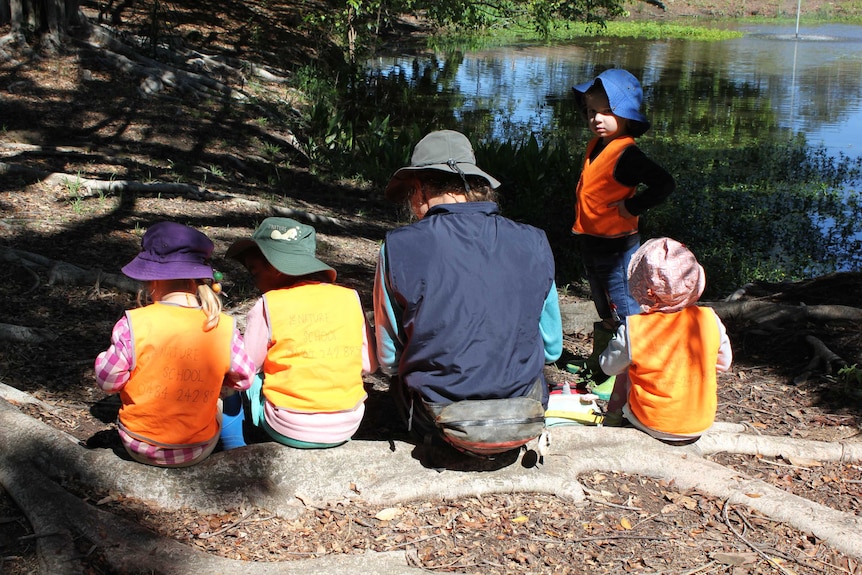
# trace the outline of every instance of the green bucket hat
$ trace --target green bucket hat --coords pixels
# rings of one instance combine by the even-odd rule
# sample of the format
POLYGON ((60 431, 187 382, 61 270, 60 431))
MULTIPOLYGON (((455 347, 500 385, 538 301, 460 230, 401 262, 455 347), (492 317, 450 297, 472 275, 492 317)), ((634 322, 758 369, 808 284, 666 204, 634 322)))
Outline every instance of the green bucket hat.
POLYGON ((315 257, 316 247, 316 230, 312 227, 288 218, 269 217, 265 219, 253 234, 251 239, 238 240, 232 244, 226 253, 226 257, 241 260, 242 254, 250 248, 257 246, 270 264, 281 273, 291 276, 301 276, 323 271, 330 275, 330 281, 335 281, 336 271, 315 257))

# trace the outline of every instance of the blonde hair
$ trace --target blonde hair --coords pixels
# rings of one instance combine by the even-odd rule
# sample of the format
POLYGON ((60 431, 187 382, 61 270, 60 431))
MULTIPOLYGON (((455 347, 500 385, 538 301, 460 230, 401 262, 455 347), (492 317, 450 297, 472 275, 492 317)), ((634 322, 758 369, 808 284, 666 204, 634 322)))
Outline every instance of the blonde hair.
MULTIPOLYGON (((223 304, 220 297, 205 280, 185 279, 175 280, 151 280, 147 282, 147 291, 152 301, 159 301, 167 293, 178 291, 182 291, 192 295, 196 295, 197 300, 206 316, 203 326, 204 331, 209 331, 218 326, 223 308, 223 304)), ((137 300, 139 306, 146 305, 141 299, 141 293, 139 292, 137 300)))
POLYGON ((206 314, 207 318, 204 324, 204 331, 209 331, 218 326, 223 306, 221 298, 212 288, 209 284, 202 282, 197 285, 197 293, 202 309, 206 314))

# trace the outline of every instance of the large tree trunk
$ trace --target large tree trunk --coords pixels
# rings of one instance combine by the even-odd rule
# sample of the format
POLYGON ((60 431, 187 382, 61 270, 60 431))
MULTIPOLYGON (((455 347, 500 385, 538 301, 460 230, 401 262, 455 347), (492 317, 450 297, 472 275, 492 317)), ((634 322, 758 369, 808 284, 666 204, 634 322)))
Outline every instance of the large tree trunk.
POLYGON ((59 43, 68 33, 71 27, 80 22, 79 9, 80 0, 0 0, 0 24, 10 24, 12 34, 19 35, 31 30, 43 38, 47 38, 54 43, 59 43))

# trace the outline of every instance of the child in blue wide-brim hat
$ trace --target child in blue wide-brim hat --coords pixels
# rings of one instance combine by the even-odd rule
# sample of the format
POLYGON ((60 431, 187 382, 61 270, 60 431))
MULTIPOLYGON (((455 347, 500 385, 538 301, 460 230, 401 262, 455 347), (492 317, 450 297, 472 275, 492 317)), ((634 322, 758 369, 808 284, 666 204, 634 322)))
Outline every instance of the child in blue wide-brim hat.
POLYGON ((592 80, 573 87, 576 99, 580 99, 579 106, 584 110, 582 103, 584 95, 592 89, 599 89, 603 90, 608 99, 611 112, 618 117, 628 120, 627 133, 635 138, 644 134, 651 126, 650 122, 641 111, 643 100, 643 93, 641 85, 635 76, 626 70, 614 68, 604 71, 592 80))
POLYGON ((627 267, 632 255, 640 245, 639 216, 649 209, 664 201, 675 188, 674 179, 666 170, 646 156, 636 144, 635 138, 644 134, 650 127, 650 122, 642 112, 643 90, 635 75, 623 69, 608 69, 589 81, 573 87, 576 102, 594 136, 588 144, 582 169, 575 193, 575 218, 571 232, 578 237, 582 261, 600 321, 594 324, 592 354, 585 360, 568 364, 566 370, 578 374, 582 383, 603 399, 609 399, 614 380, 602 371, 598 360, 619 325, 625 322, 627 316, 639 313, 638 305, 628 291, 627 267))

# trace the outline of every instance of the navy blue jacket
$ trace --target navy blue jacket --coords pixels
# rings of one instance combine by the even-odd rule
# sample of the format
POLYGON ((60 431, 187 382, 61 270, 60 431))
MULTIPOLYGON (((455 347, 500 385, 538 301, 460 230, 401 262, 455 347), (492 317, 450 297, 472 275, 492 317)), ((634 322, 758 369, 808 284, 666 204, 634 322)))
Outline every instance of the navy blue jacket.
POLYGON ((402 325, 406 340, 398 371, 406 385, 431 402, 448 403, 459 400, 516 397, 527 395, 537 378, 541 379, 547 402, 547 387, 544 383, 545 352, 539 326, 545 300, 554 285, 554 261, 545 233, 540 229, 503 218, 492 201, 436 205, 418 222, 388 233, 384 244, 389 294, 403 311, 402 325))

